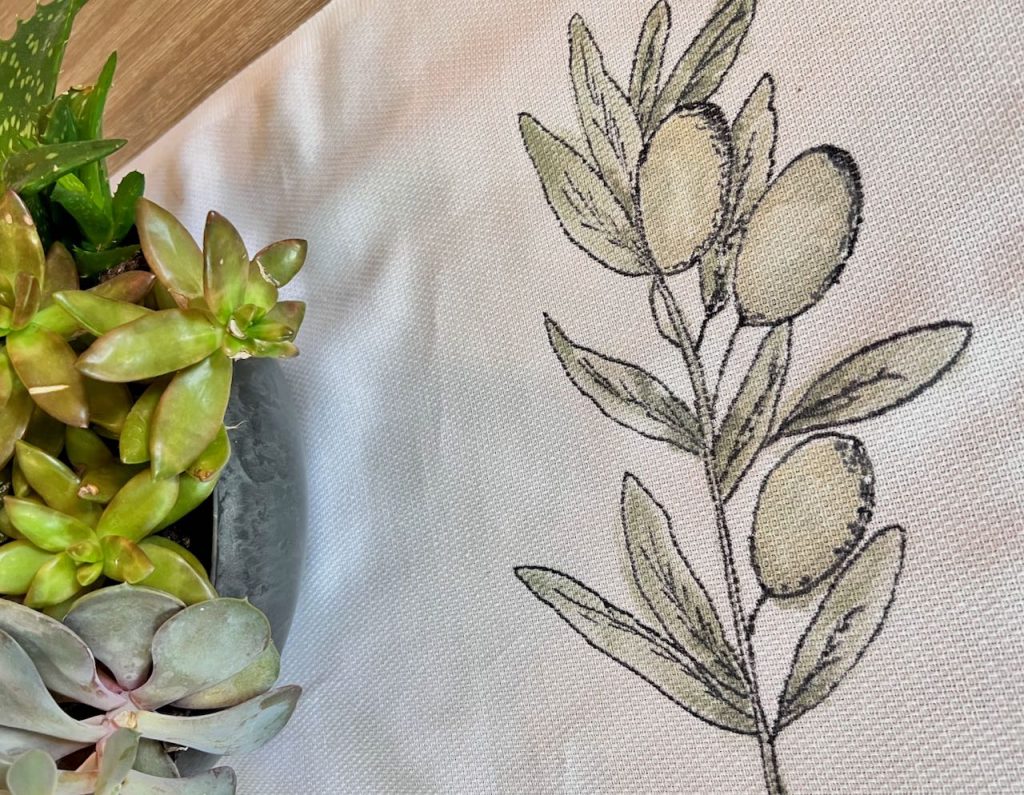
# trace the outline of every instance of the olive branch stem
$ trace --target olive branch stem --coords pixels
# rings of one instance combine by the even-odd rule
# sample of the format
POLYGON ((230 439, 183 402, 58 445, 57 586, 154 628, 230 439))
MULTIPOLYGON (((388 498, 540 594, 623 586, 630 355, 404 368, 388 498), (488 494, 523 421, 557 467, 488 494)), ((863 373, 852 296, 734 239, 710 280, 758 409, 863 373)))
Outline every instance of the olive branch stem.
MULTIPOLYGON (((713 443, 715 434, 713 404, 704 367, 679 305, 664 275, 655 266, 653 270, 654 287, 665 301, 669 321, 680 346, 694 394, 694 406, 701 432, 702 440, 700 455, 714 512, 719 545, 722 558, 733 626, 737 638, 741 669, 750 693, 751 706, 756 728, 765 782, 769 795, 785 795, 779 771, 775 745, 775 734, 768 722, 761 698, 752 641, 743 604, 732 539, 728 524, 719 480, 715 470, 713 443)), ((730 338, 730 351, 736 336, 735 331, 730 338)), ((716 384, 715 395, 720 384, 716 384)))

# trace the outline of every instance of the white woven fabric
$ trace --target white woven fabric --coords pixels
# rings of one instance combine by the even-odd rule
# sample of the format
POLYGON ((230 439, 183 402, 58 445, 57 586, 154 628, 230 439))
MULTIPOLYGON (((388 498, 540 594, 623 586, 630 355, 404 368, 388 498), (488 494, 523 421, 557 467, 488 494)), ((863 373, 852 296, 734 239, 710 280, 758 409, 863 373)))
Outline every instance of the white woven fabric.
MULTIPOLYGON (((237 761, 243 792, 632 792, 763 793, 756 743, 700 722, 588 645, 512 575, 516 564, 544 565, 572 574, 624 609, 635 609, 618 516, 621 473, 636 472, 672 513, 681 542, 719 606, 725 595, 698 462, 608 422, 570 385, 549 347, 541 313, 550 312, 575 337, 681 384, 682 360, 650 327, 645 286, 602 269, 565 239, 549 209, 518 132, 516 113, 527 109, 556 130, 575 125, 565 32, 571 14, 583 13, 614 74, 625 80, 647 0, 512 0, 506 3, 337 0, 215 94, 131 165, 146 171, 150 198, 178 212, 198 236, 207 208, 232 218, 253 249, 281 237, 308 237, 312 258, 288 295, 310 302, 298 360, 286 363, 301 420, 311 489, 310 544, 299 614, 285 656, 284 679, 307 688, 294 722, 266 751, 237 761)), ((838 352, 917 324, 956 317, 974 323, 973 343, 954 369, 918 400, 855 428, 872 453, 879 490, 874 527, 899 521, 910 533, 902 581, 886 627, 832 697, 782 734, 777 750, 790 793, 1019 792, 1024 774, 1024 634, 1022 630, 1024 494, 1024 214, 1024 17, 1011 4, 873 0, 839 7, 816 0, 761 0, 753 28, 718 98, 730 119, 763 71, 772 71, 778 86, 780 164, 819 142, 840 145, 855 155, 865 183, 864 225, 843 280, 794 327, 794 384, 838 352)), ((711 0, 674 0, 671 62, 711 11, 711 0)), ((759 631, 759 643, 782 650, 796 642, 782 615, 759 631)), ((739 495, 736 524, 749 517, 755 489, 739 495)), ((764 670, 763 678, 779 687, 785 671, 764 670)))

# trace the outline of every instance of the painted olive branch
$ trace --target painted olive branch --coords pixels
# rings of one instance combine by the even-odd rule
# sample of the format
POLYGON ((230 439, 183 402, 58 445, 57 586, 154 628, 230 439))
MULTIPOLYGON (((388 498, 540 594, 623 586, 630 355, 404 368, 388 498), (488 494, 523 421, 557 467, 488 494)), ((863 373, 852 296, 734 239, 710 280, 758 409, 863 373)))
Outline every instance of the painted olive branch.
MULTIPOLYGON (((653 279, 655 288, 665 301, 673 331, 681 343, 681 349, 693 389, 695 408, 703 439, 701 457, 706 481, 713 508, 734 631, 737 639, 742 669, 749 691, 767 789, 770 795, 783 795, 784 791, 779 771, 775 745, 775 736, 767 721, 758 683, 755 657, 751 637, 749 633, 735 560, 735 553, 725 511, 721 488, 716 471, 713 449, 715 435, 713 402, 708 389, 704 368, 676 299, 663 274, 655 272, 653 279)), ((735 337, 735 332, 730 338, 730 351, 735 337)), ((720 380, 715 387, 716 396, 721 385, 720 380)))
POLYGON ((650 307, 657 333, 681 351, 692 388, 692 406, 650 371, 574 341, 551 316, 544 316, 549 342, 568 379, 601 413, 619 425, 700 459, 715 520, 730 611, 731 634, 678 542, 669 513, 631 471, 623 476, 619 516, 643 619, 612 604, 574 577, 545 567, 517 566, 518 578, 595 649, 644 680, 687 712, 712 726, 757 739, 767 793, 784 793, 775 746, 780 731, 829 698, 884 627, 902 568, 905 531, 896 525, 867 533, 875 506, 874 470, 863 442, 835 428, 883 414, 914 398, 950 370, 970 340, 970 324, 950 320, 909 329, 869 344, 818 370, 818 375, 784 401, 795 322, 822 301, 854 251, 863 200, 859 171, 850 153, 832 146, 808 148, 775 174, 775 80, 762 76, 731 123, 711 99, 739 50, 754 13, 753 0, 723 0, 665 81, 659 85, 670 21, 668 4, 659 0, 648 15, 637 46, 628 97, 608 73, 598 46, 578 15, 570 23, 570 71, 587 149, 581 151, 525 113, 520 116, 520 132, 548 202, 566 236, 589 257, 618 274, 651 280, 650 307), (767 694, 758 680, 752 637, 763 604, 801 596, 810 608, 781 693, 767 694), (749 562, 761 590, 752 613, 744 611, 736 545, 724 509, 763 452, 793 436, 802 436, 778 459, 760 484, 749 537, 749 562), (718 423, 716 408, 740 332, 749 328, 765 332, 740 384, 718 423), (712 386, 700 355, 711 321, 731 304, 737 317, 712 386), (687 271, 697 272, 704 315, 695 339, 667 279, 687 271), (778 699, 771 723, 766 699, 778 699))

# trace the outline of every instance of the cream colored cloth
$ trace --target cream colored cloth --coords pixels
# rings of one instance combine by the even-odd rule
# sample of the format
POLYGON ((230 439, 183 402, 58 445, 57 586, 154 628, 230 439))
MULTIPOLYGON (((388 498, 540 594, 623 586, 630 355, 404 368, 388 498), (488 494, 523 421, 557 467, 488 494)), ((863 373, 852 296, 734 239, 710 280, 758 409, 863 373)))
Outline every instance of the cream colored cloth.
MULTIPOLYGON (((215 94, 134 163, 148 175, 147 195, 178 212, 197 235, 210 207, 232 218, 253 250, 278 237, 308 237, 312 256, 288 295, 310 302, 297 360, 285 363, 303 430, 311 492, 310 543, 299 613, 285 656, 283 680, 304 684, 305 697, 290 727, 262 753, 238 760, 242 793, 532 792, 762 793, 756 742, 703 724, 587 644, 512 575, 517 564, 543 565, 572 574, 624 609, 635 610, 618 515, 622 472, 635 472, 671 511, 692 563, 724 611, 724 587, 698 462, 605 420, 568 382, 547 343, 542 313, 549 312, 577 339, 684 383, 679 354, 652 331, 644 285, 601 268, 563 237, 518 134, 517 113, 528 110, 556 130, 575 126, 565 29, 573 12, 584 15, 614 76, 625 82, 647 0, 512 0, 506 3, 337 0, 215 94)), ((975 324, 974 340, 957 366, 918 400, 853 429, 870 449, 878 482, 875 527, 899 521, 910 534, 902 580, 887 626, 832 697, 782 734, 777 751, 790 793, 1012 792, 1024 778, 1024 632, 1021 627, 1024 508, 1024 214, 1024 16, 1014 4, 875 0, 842 6, 811 0, 761 0, 751 32, 718 97, 729 119, 764 71, 776 78, 780 165, 810 146, 828 142, 852 151, 862 171, 866 204, 857 247, 839 285, 794 327, 794 383, 840 351, 914 325, 955 317, 975 324)), ((673 0, 672 64, 711 12, 712 0, 673 0)), ((772 649, 796 642, 783 617, 758 632, 772 649)), ((738 496, 737 525, 751 513, 752 491, 738 496)))

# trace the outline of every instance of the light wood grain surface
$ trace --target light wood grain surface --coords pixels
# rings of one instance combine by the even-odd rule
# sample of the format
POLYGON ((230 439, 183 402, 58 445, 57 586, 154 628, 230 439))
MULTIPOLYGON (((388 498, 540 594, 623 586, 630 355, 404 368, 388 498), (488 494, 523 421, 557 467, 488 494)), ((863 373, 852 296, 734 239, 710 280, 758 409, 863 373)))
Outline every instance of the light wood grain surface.
MULTIPOLYGON (((108 100, 105 135, 129 139, 127 145, 110 160, 114 168, 142 150, 208 95, 329 1, 325 0, 90 0, 79 14, 67 53, 60 87, 93 81, 111 51, 117 50, 119 61, 114 86, 108 100)), ((35 0, 0 0, 0 37, 9 37, 14 30, 16 18, 33 14, 35 0)))

